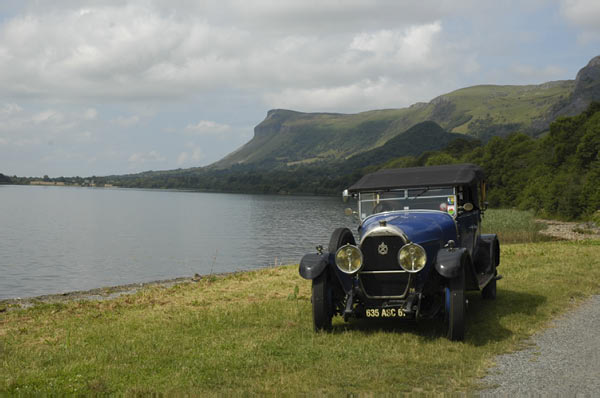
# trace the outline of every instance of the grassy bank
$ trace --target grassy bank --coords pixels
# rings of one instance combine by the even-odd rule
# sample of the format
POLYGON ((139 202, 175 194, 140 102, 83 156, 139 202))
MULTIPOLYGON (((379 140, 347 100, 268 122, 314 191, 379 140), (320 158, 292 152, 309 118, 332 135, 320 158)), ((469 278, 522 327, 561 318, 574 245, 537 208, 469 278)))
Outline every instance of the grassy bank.
POLYGON ((495 355, 517 348, 525 338, 546 325, 549 320, 589 295, 600 292, 599 242, 561 242, 503 245, 501 270, 505 278, 498 283, 498 300, 484 303, 476 293, 469 296, 468 332, 464 343, 452 343, 443 338, 442 326, 437 322, 405 323, 384 322, 372 323, 354 321, 348 324, 338 319, 331 334, 313 334, 311 320, 310 283, 299 278, 296 266, 280 267, 201 280, 169 287, 148 287, 132 295, 101 302, 85 301, 56 304, 40 304, 28 309, 8 309, 0 314, 0 392, 122 392, 215 393, 224 394, 246 392, 263 394, 388 392, 395 391, 462 391, 474 389, 495 355))

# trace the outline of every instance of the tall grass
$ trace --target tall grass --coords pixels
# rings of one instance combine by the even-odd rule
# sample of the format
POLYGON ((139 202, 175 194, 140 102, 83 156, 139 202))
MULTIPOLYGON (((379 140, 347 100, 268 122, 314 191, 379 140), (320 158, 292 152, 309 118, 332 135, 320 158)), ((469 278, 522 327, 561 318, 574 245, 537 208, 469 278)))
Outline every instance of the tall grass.
POLYGON ((552 240, 539 232, 547 227, 542 223, 536 221, 532 212, 513 209, 489 209, 485 211, 482 222, 482 233, 493 233, 497 234, 501 244, 510 243, 532 243, 552 240))

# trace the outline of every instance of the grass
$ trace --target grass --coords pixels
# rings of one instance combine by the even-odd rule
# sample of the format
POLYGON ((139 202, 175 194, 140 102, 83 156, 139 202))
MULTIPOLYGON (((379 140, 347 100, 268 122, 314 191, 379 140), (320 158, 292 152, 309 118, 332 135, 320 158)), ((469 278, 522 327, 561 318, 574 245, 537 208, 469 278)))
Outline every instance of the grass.
POLYGON ((455 343, 445 340, 441 322, 421 322, 417 323, 353 321, 347 324, 336 317, 333 332, 316 334, 312 330, 310 295, 310 283, 298 277, 297 266, 287 266, 203 279, 170 287, 154 286, 143 289, 135 294, 101 302, 83 301, 58 304, 40 304, 28 309, 9 308, 0 314, 0 393, 112 393, 145 394, 151 393, 228 395, 241 393, 279 395, 306 394, 350 394, 435 391, 474 391, 496 355, 519 348, 527 337, 546 326, 550 320, 600 290, 599 241, 549 242, 502 245, 500 273, 505 276, 498 284, 498 300, 484 303, 476 293, 469 295, 468 328, 465 342, 455 343))
POLYGON ((514 209, 487 209, 483 217, 482 224, 482 233, 493 233, 497 234, 501 244, 514 243, 532 243, 552 240, 539 232, 547 227, 542 223, 536 222, 533 213, 514 209))

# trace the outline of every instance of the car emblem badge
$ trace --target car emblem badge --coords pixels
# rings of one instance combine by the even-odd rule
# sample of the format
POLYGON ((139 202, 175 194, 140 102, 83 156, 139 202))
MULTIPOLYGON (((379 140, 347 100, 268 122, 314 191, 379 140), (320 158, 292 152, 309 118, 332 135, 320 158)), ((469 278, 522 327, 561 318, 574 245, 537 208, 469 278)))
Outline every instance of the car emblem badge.
POLYGON ((388 252, 388 247, 384 242, 380 242, 382 243, 378 246, 378 253, 381 255, 386 255, 388 252))

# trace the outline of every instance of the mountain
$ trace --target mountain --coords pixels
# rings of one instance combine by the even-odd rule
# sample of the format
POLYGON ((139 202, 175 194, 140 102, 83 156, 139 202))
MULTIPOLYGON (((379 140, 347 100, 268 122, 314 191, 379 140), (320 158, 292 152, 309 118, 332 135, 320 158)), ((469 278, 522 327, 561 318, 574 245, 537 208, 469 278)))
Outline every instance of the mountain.
POLYGON ((427 121, 416 124, 403 133, 389 140, 383 145, 368 151, 362 152, 349 158, 345 162, 349 169, 366 167, 371 165, 382 164, 388 161, 399 157, 412 156, 417 156, 427 151, 433 151, 445 148, 452 142, 459 139, 464 139, 468 141, 480 141, 462 134, 449 133, 436 123, 432 121, 427 121))
MULTIPOLYGON (((412 127, 427 121, 435 122, 447 132, 480 139, 485 142, 494 136, 505 136, 517 130, 534 137, 548 131, 550 123, 559 116, 571 116, 580 113, 594 100, 600 100, 600 56, 596 56, 578 72, 575 80, 554 81, 536 85, 480 85, 461 89, 440 96, 427 103, 418 103, 406 108, 369 111, 355 114, 317 113, 305 113, 281 109, 269 110, 266 119, 254 128, 254 136, 248 143, 208 168, 225 169, 235 165, 294 165, 345 160, 390 144, 401 151, 404 145, 411 145, 416 136, 394 139, 410 132, 412 127)), ((423 137, 419 142, 426 146, 428 141, 423 137)), ((426 128, 418 131, 430 131, 426 128)), ((428 150, 425 146, 420 151, 428 150)))

